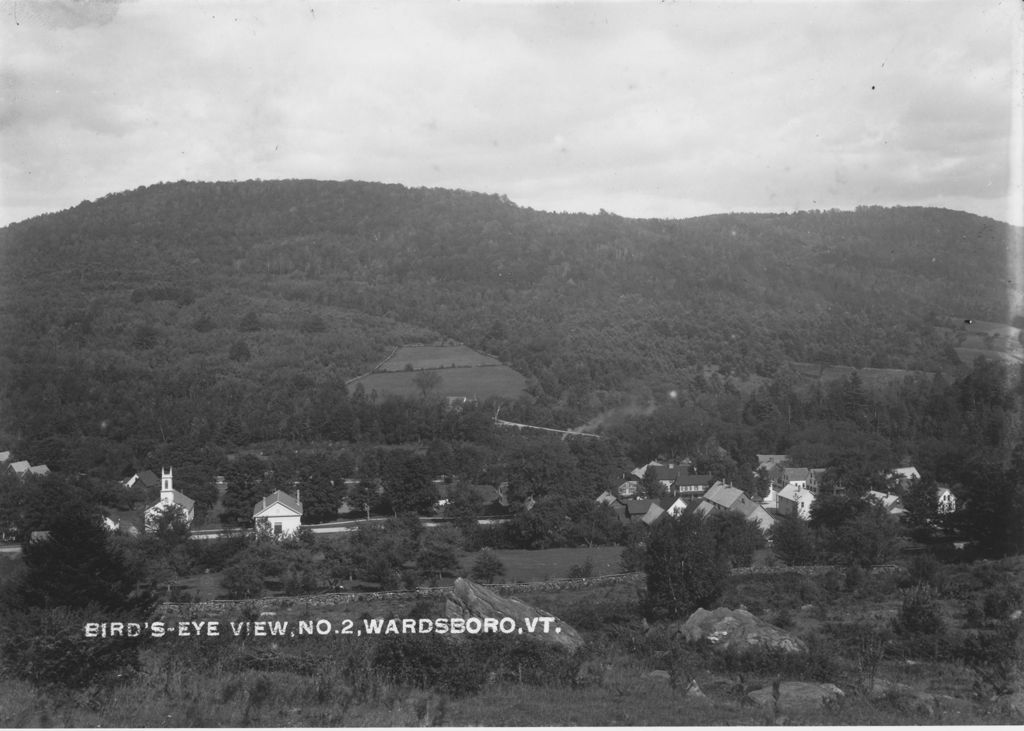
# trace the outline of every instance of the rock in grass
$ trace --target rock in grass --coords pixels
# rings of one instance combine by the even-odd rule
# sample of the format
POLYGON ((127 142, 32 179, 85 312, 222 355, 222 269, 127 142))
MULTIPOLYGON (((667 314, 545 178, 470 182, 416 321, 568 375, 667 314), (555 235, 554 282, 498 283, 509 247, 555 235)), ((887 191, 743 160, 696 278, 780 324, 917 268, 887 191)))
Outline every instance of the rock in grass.
POLYGON ((584 640, 574 628, 550 614, 517 599, 501 596, 473 582, 458 577, 447 597, 445 612, 449 618, 512 618, 524 632, 519 636, 563 648, 573 653, 584 645, 584 640), (538 621, 550 617, 550 622, 538 621), (535 628, 532 632, 527 630, 531 627, 535 628))
POLYGON ((779 683, 777 691, 772 685, 749 693, 748 697, 757 705, 767 708, 774 708, 775 713, 795 714, 819 712, 845 695, 835 684, 807 682, 788 681, 779 683))
POLYGON ((698 608, 684 623, 672 625, 673 629, 690 641, 706 640, 720 649, 741 652, 758 648, 778 650, 788 653, 801 653, 807 651, 807 646, 803 641, 787 632, 758 618, 746 610, 721 607, 711 611, 698 608))

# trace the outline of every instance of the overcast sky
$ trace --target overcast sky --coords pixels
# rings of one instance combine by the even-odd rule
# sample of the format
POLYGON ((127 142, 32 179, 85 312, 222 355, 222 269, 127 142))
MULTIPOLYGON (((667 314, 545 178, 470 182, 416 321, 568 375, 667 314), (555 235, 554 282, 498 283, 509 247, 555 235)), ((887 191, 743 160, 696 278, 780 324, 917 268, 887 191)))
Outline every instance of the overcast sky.
POLYGON ((630 217, 685 217, 725 211, 781 211, 876 204, 944 206, 1022 224, 1021 39, 1024 35, 1020 0, 841 2, 572 2, 241 2, 0 0, 0 225, 111 193, 163 181, 301 178, 366 180, 503 193, 522 206, 555 211, 608 211, 630 217))

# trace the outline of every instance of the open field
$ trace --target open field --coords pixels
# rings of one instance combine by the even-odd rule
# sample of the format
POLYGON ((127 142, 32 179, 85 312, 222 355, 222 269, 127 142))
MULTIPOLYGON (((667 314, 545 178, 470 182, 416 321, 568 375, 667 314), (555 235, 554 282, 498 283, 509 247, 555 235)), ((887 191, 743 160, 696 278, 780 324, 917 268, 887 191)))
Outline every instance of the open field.
MULTIPOLYGON (((581 566, 589 559, 593 566, 593 576, 623 573, 619 559, 623 550, 621 546, 598 546, 589 548, 562 548, 539 550, 498 550, 492 551, 505 567, 506 573, 499 581, 508 583, 542 581, 551 579, 568 577, 572 566, 581 566)), ((469 554, 462 559, 463 574, 468 576, 469 570, 477 554, 469 554)))
MULTIPOLYGON (((468 397, 483 400, 493 397, 515 399, 526 389, 526 379, 510 367, 502 365, 444 368, 432 371, 440 376, 440 384, 431 392, 438 396, 468 397)), ((350 390, 360 383, 367 393, 374 391, 381 395, 416 396, 422 393, 414 380, 418 372, 401 370, 389 372, 374 372, 348 383, 350 390)))
POLYGON ((410 368, 416 370, 460 367, 497 366, 502 364, 495 358, 480 353, 464 345, 448 346, 407 346, 400 347, 385 361, 378 367, 377 371, 402 371, 410 368))

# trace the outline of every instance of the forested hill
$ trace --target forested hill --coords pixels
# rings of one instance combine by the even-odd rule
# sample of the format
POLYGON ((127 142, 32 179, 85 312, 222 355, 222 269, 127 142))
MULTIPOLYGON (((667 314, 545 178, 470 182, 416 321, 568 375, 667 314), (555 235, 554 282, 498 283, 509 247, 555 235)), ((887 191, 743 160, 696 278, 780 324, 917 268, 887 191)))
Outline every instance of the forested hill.
POLYGON ((254 181, 238 183, 173 183, 142 188, 8 226, 0 234, 0 431, 8 441, 65 430, 106 439, 167 438, 201 423, 214 440, 263 435, 245 429, 270 431, 287 419, 314 420, 343 382, 373 366, 396 344, 451 338, 499 357, 527 376, 535 399, 584 417, 611 403, 686 386, 699 368, 715 365, 723 374, 770 375, 784 360, 933 371, 952 365, 952 352, 934 328, 947 316, 1006 322, 1006 242, 1022 232, 995 221, 945 209, 872 208, 784 215, 730 214, 683 220, 633 220, 611 215, 556 214, 521 208, 500 196, 359 182, 254 181))

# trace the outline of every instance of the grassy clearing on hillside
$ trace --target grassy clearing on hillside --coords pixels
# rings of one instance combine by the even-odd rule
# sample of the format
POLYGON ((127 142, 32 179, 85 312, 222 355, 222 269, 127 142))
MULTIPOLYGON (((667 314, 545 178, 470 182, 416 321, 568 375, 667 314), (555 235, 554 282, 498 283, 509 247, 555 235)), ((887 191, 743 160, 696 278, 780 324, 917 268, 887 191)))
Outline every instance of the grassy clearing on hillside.
MULTIPOLYGON (((500 583, 531 582, 568 577, 572 566, 581 566, 589 559, 593 566, 593 576, 622 573, 621 560, 622 546, 599 546, 588 548, 562 548, 539 550, 493 550, 494 555, 505 565, 506 572, 504 576, 496 580, 500 583)), ((469 554, 462 559, 462 569, 467 576, 477 554, 469 554)))
POLYGON ((377 370, 381 371, 402 371, 410 367, 415 370, 457 367, 496 366, 501 365, 498 359, 480 353, 464 345, 452 346, 407 346, 399 347, 377 370))
MULTIPOLYGON (((437 396, 452 396, 467 397, 485 400, 492 397, 514 399, 521 395, 526 387, 526 379, 512 368, 501 365, 436 369, 432 371, 441 377, 439 385, 431 392, 437 396)), ((349 384, 350 390, 360 383, 367 393, 374 391, 381 395, 418 396, 422 392, 415 382, 417 371, 404 371, 392 372, 375 372, 357 379, 349 384)))

